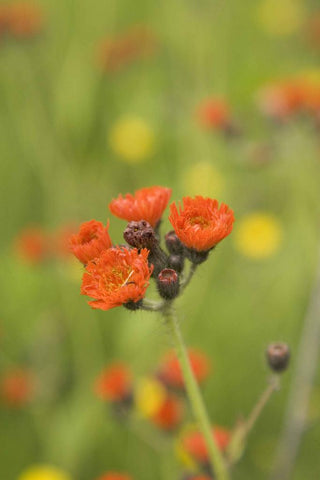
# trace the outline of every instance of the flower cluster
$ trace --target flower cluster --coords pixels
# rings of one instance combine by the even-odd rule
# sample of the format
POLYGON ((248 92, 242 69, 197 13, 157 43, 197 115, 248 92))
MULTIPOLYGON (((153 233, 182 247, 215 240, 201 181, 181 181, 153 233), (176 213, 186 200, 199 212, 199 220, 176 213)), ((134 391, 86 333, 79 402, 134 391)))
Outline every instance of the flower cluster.
POLYGON ((223 203, 219 205, 217 200, 199 196, 183 198, 182 205, 171 204, 169 219, 174 229, 165 235, 166 253, 160 245, 160 225, 162 216, 171 196, 171 189, 158 186, 140 189, 133 194, 120 195, 111 201, 109 207, 112 214, 129 222, 123 233, 126 245, 114 245, 109 235, 109 221, 105 227, 100 221, 92 220, 81 225, 79 232, 70 237, 70 248, 74 254, 85 266, 81 290, 82 294, 92 298, 89 304, 92 308, 106 310, 122 305, 134 311, 139 308, 152 309, 143 300, 151 277, 155 280, 159 294, 165 301, 171 301, 181 292, 188 281, 184 272, 186 258, 195 266, 206 260, 210 251, 232 231, 234 219, 233 211, 223 203))

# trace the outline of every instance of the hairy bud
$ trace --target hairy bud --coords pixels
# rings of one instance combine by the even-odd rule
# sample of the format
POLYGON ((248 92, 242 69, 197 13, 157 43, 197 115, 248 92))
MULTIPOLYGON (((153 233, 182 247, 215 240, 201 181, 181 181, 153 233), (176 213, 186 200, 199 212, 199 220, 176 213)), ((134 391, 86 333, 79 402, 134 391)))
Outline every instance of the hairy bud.
POLYGON ((181 255, 183 254, 184 249, 183 245, 180 240, 176 234, 174 230, 168 232, 165 236, 165 240, 166 246, 170 254, 174 254, 181 255))
POLYGON ((164 268, 159 274, 157 280, 157 286, 160 296, 166 300, 170 300, 174 298, 178 295, 179 291, 179 278, 177 273, 174 269, 164 268))
POLYGON ((288 366, 290 358, 290 351, 288 345, 284 343, 278 342, 277 343, 273 343, 268 346, 266 353, 268 364, 271 369, 276 372, 283 372, 288 366))

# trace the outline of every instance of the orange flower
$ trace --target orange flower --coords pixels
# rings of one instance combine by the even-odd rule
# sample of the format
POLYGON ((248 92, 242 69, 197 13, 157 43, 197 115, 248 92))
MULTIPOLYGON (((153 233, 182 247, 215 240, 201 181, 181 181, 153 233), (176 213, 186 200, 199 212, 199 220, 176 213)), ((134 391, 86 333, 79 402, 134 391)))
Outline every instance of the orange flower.
POLYGON ((114 247, 102 252, 101 256, 88 263, 83 277, 81 289, 81 294, 91 296, 95 300, 87 302, 92 308, 106 310, 129 303, 136 303, 143 298, 149 284, 149 280, 152 272, 152 267, 148 267, 148 249, 142 249, 139 253, 137 249, 128 249, 121 247, 114 247))
POLYGON ((102 223, 95 220, 91 220, 82 224, 78 234, 75 234, 70 237, 70 248, 76 257, 84 264, 86 264, 100 255, 105 250, 106 250, 112 246, 111 240, 108 232, 109 226, 109 221, 105 228, 102 223))
POLYGON ((8 10, 8 29, 14 36, 23 38, 33 36, 37 34, 41 31, 43 24, 43 17, 42 13, 40 9, 37 5, 30 3, 24 2, 11 4, 8 10))
MULTIPOLYGON (((169 387, 172 387, 180 389, 184 389, 184 381, 179 361, 175 353, 171 351, 164 359, 158 371, 158 375, 162 382, 169 387)), ((207 378, 210 369, 209 360, 203 352, 193 349, 188 349, 188 355, 192 370, 199 384, 207 378)))
POLYGON ((8 6, 6 5, 0 5, 0 38, 1 40, 1 35, 6 32, 8 25, 8 6))
POLYGON ((182 402, 175 396, 171 395, 167 395, 164 401, 161 405, 158 411, 151 417, 151 421, 158 427, 164 430, 169 431, 175 429, 181 423, 183 414, 183 409, 182 402))
POLYGON ((234 217, 233 212, 227 205, 221 202, 220 208, 216 199, 204 198, 201 196, 196 196, 195 198, 183 197, 183 207, 179 206, 179 211, 175 203, 171 204, 170 209, 171 213, 169 219, 178 237, 184 245, 191 249, 201 252, 208 251, 216 245, 223 239, 231 233, 233 227, 234 217))
POLYGON ((207 129, 224 129, 228 128, 231 124, 231 117, 229 108, 225 101, 215 98, 209 98, 201 103, 198 108, 197 115, 199 122, 201 126, 207 129))
POLYGON ((132 477, 126 474, 115 472, 108 472, 99 477, 97 480, 132 480, 132 477))
POLYGON ((129 221, 136 221, 145 220, 150 223, 152 227, 156 227, 168 203, 172 190, 168 188, 157 186, 149 187, 138 190, 133 195, 128 193, 123 197, 121 194, 109 204, 109 208, 112 214, 122 219, 129 221))
POLYGON ((127 399, 131 392, 132 388, 132 384, 131 373, 128 368, 125 364, 118 362, 120 363, 114 363, 110 365, 104 370, 99 375, 95 382, 95 392, 99 398, 106 401, 110 401, 115 402, 127 399))
POLYGON ((294 80, 290 80, 281 82, 268 86, 259 93, 258 100, 259 105, 263 113, 268 116, 276 118, 281 120, 287 118, 287 117, 296 113, 303 107, 304 99, 304 88, 302 84, 294 80))
POLYGON ((99 64, 104 71, 115 72, 130 64, 136 60, 142 58, 147 57, 153 53, 155 48, 155 39, 152 31, 146 27, 142 26, 136 26, 127 31, 125 34, 105 39, 101 44, 99 48, 99 64))
POLYGON ((18 237, 15 242, 15 247, 17 254, 25 260, 29 262, 34 264, 39 263, 45 260, 49 255, 49 240, 43 231, 40 227, 29 227, 22 231, 18 237))
POLYGON ((33 392, 33 384, 31 376, 29 372, 23 369, 16 369, 6 372, 1 380, 0 387, 0 395, 3 400, 8 406, 15 407, 20 407, 26 404, 31 399, 33 392))
MULTIPOLYGON (((201 432, 196 430, 186 434, 184 436, 182 439, 182 447, 192 458, 200 463, 207 463, 208 459, 208 452, 205 440, 201 432)), ((222 451, 224 451, 228 445, 231 438, 230 432, 226 429, 219 427, 214 427, 212 430, 212 434, 218 447, 222 451)))

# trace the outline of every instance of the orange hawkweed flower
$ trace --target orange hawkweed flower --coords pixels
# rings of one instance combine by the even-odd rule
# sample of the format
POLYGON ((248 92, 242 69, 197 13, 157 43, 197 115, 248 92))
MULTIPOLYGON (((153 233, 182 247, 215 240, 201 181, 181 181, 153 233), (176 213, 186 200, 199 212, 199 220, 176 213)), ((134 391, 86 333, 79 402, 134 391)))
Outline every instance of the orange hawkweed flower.
POLYGON ((293 80, 289 80, 281 82, 268 86, 259 92, 258 97, 258 103, 261 110, 265 115, 281 120, 285 119, 290 116, 300 111, 304 103, 304 88, 300 81, 293 80))
POLYGON ((199 196, 194 197, 196 198, 183 197, 183 207, 179 206, 179 211, 175 203, 171 204, 170 209, 171 214, 169 219, 174 229, 176 234, 183 244, 190 249, 200 252, 209 251, 223 239, 231 233, 233 227, 234 217, 233 211, 225 204, 221 203, 220 208, 217 200, 199 196))
POLYGON ((159 186, 153 186, 140 189, 135 192, 134 195, 127 193, 124 197, 120 194, 116 199, 112 200, 109 206, 111 213, 119 218, 129 221, 135 221, 146 220, 152 227, 156 227, 167 205, 171 195, 172 190, 171 189, 159 186))
POLYGON ((35 264, 40 263, 46 259, 50 255, 49 248, 50 243, 48 237, 40 227, 29 227, 22 231, 16 239, 15 244, 15 249, 17 254, 23 259, 28 262, 35 264))
POLYGON ((22 407, 31 400, 33 393, 34 387, 32 379, 30 372, 25 370, 21 368, 7 371, 1 379, 0 382, 0 396, 5 404, 11 407, 22 407))
MULTIPOLYGON (((184 389, 184 380, 179 361, 174 351, 166 355, 158 371, 158 376, 163 383, 169 387, 180 389, 184 389)), ((193 349, 188 349, 188 355, 192 370, 196 379, 199 383, 203 382, 207 377, 210 370, 210 365, 208 357, 201 351, 193 349)))
MULTIPOLYGON (((185 434, 182 439, 181 442, 182 447, 186 453, 190 455, 194 460, 200 463, 207 463, 209 458, 208 456, 208 452, 206 443, 202 433, 196 430, 185 434)), ((212 434, 217 445, 220 450, 223 451, 226 449, 230 441, 231 437, 230 431, 224 428, 215 426, 212 430, 212 434)))
POLYGON ((88 263, 83 277, 81 289, 81 294, 91 296, 95 300, 87 302, 92 308, 106 310, 129 303, 136 303, 143 298, 146 291, 153 268, 149 266, 147 261, 149 252, 147 249, 142 249, 139 253, 137 249, 128 249, 121 247, 114 247, 102 252, 101 256, 88 263))
POLYGON ((78 234, 75 234, 70 237, 70 248, 76 257, 84 264, 86 264, 100 255, 105 250, 111 247, 112 243, 108 232, 109 226, 109 221, 105 228, 101 222, 95 220, 91 220, 82 224, 78 234))
POLYGON ((99 477, 97 480, 133 480, 132 477, 127 474, 115 472, 108 472, 99 477))
POLYGON ((107 401, 116 402, 124 400, 128 398, 132 390, 132 376, 128 367, 123 363, 118 362, 110 365, 100 373, 95 382, 94 390, 97 396, 101 399, 107 401))
POLYGON ((7 29, 8 25, 8 6, 6 5, 0 5, 0 38, 1 40, 1 35, 5 33, 7 29))
POLYGON ((31 37, 37 34, 41 31, 43 24, 43 15, 40 7, 32 3, 26 2, 21 2, 10 5, 8 9, 8 29, 13 36, 21 38, 26 38, 31 37))
POLYGON ((136 60, 150 56, 155 51, 155 40, 153 32, 148 28, 144 26, 135 26, 129 30, 124 34, 118 36, 104 39, 99 48, 99 64, 104 71, 110 72, 114 73, 131 64, 136 60))
POLYGON ((168 431, 172 430, 178 427, 182 420, 183 412, 183 406, 181 400, 172 394, 168 394, 163 402, 160 407, 151 418, 152 423, 153 423, 159 428, 163 430, 168 431))
POLYGON ((220 99, 216 98, 209 98, 202 102, 199 106, 197 112, 197 117, 200 125, 206 129, 225 129, 229 127, 232 123, 230 111, 229 107, 226 102, 220 99))

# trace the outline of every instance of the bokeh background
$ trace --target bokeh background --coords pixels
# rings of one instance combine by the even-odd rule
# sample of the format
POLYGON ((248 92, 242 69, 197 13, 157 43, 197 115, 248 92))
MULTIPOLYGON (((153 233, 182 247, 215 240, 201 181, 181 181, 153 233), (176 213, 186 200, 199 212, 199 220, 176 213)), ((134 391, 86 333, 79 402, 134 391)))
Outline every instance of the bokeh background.
MULTIPOLYGON (((320 161, 319 124, 305 115, 271 120, 259 108, 258 93, 263 86, 298 75, 320 79, 320 13, 318 1, 277 0, 183 0, 158 2, 118 0, 101 1, 41 0, 29 7, 1 2, 0 11, 12 4, 18 10, 16 28, 9 32, 0 12, 1 232, 0 381, 17 371, 28 372, 32 392, 18 402, 7 398, 3 387, 0 409, 0 479, 15 480, 32 464, 57 465, 77 480, 93 480, 107 470, 127 471, 137 480, 180 478, 183 469, 172 448, 159 456, 122 423, 114 419, 108 406, 95 397, 92 386, 99 371, 112 360, 126 361, 136 377, 149 373, 172 344, 160 316, 118 308, 108 312, 92 311, 79 293, 82 269, 60 244, 60 239, 82 222, 94 218, 105 223, 110 216, 108 204, 113 197, 145 186, 162 185, 172 188, 174 201, 193 194, 208 195, 230 204, 236 215, 235 229, 197 273, 189 288, 177 304, 186 343, 206 352, 212 364, 212 373, 202 389, 213 422, 231 429, 239 417, 248 413, 265 386, 268 372, 264 359, 265 348, 272 340, 288 341, 292 350, 292 368, 313 281, 319 238, 319 197, 320 161), (204 126, 197 113, 199 104, 211 97, 225 101, 235 131, 227 131, 219 125, 204 126), (48 242, 55 255, 45 255, 48 242), (35 236, 29 246, 30 228, 35 236)), ((282 388, 272 398, 252 434, 245 456, 234 471, 234 480, 268 478, 282 422, 291 376, 290 370, 283 377, 282 388)), ((312 394, 308 425, 293 475, 293 480, 319 478, 320 409, 319 375, 312 394)), ((112 217, 110 226, 111 238, 120 243, 125 222, 112 217)), ((165 212, 162 231, 171 229, 165 212)), ((174 443, 174 432, 168 441, 174 443)))

